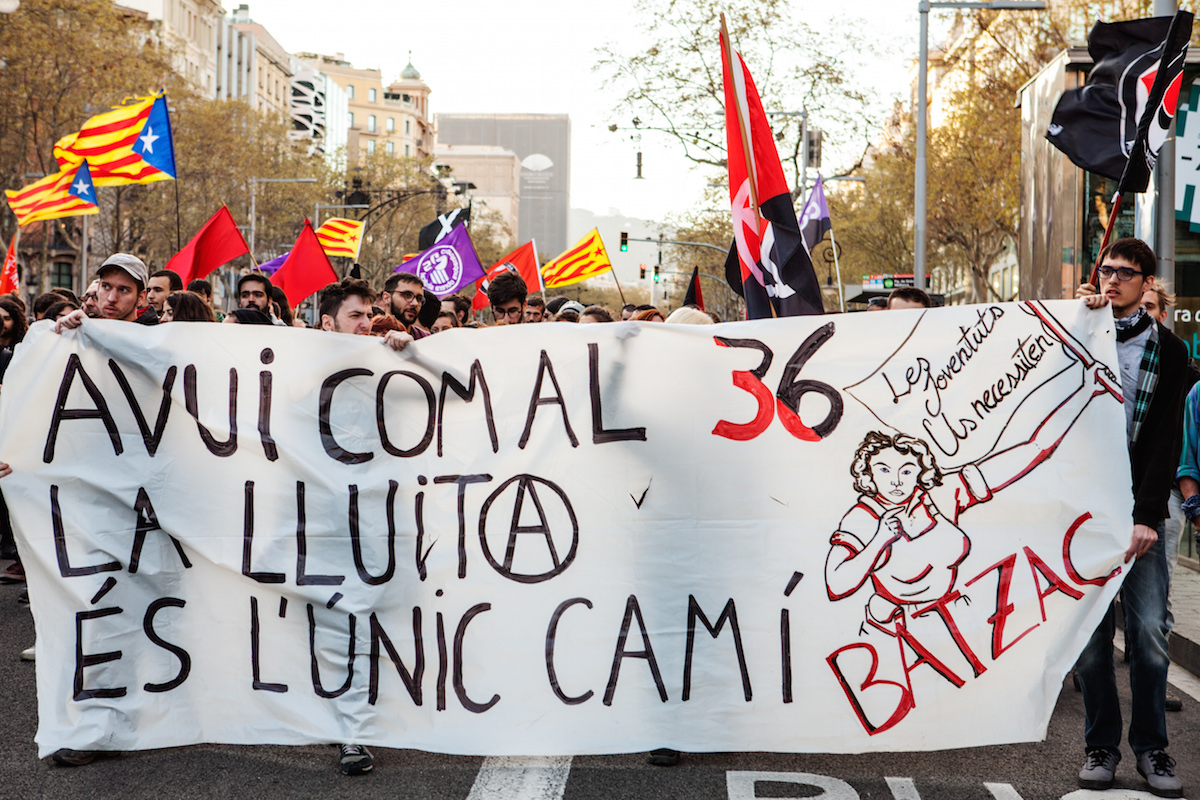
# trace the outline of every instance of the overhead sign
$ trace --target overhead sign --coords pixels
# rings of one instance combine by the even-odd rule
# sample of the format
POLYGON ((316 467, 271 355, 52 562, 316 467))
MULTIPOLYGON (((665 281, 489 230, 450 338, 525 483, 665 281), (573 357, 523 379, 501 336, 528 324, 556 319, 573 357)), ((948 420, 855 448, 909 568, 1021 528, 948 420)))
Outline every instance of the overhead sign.
POLYGON ((465 754, 583 754, 645 750, 835 752, 926 750, 1033 740, 1043 737, 1062 681, 1118 588, 1132 523, 1122 404, 1114 395, 1115 347, 1111 313, 1063 301, 687 326, 635 323, 449 331, 395 353, 377 339, 292 329, 174 323, 156 328, 93 320, 65 335, 35 324, 9 369, 0 406, 0 452, 15 470, 3 483, 23 554, 37 630, 39 751, 156 748, 208 742, 293 744, 344 741, 465 754), (1095 492, 1096 464, 1103 464, 1107 490, 1095 492))

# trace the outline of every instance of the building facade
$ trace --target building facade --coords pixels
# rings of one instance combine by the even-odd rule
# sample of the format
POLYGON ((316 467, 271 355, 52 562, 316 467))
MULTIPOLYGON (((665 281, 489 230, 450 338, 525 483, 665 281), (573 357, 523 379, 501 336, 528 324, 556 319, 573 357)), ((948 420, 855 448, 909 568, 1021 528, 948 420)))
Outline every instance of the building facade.
POLYGON ((410 62, 404 69, 400 77, 385 87, 381 70, 355 68, 341 52, 332 56, 312 53, 298 53, 295 58, 328 76, 345 92, 347 99, 346 126, 348 130, 348 155, 352 160, 360 155, 381 152, 393 155, 424 158, 432 155, 434 143, 433 128, 429 115, 429 97, 431 90, 410 62))
POLYGON ((348 141, 347 137, 348 129, 344 123, 349 113, 348 99, 344 90, 331 78, 301 60, 293 58, 291 64, 291 97, 290 114, 294 125, 290 135, 293 140, 310 143, 310 152, 321 152, 336 166, 344 166, 348 141))
POLYGON ((158 36, 164 40, 181 45, 176 70, 207 96, 215 90, 217 67, 217 36, 224 14, 221 4, 218 0, 121 0, 121 5, 146 13, 158 36))
POLYGON ((514 153, 521 160, 517 238, 520 243, 535 239, 543 257, 553 257, 566 250, 570 203, 570 120, 568 115, 540 114, 437 114, 435 120, 439 146, 488 146, 504 148, 514 153))
POLYGON ((471 201, 476 208, 482 206, 496 213, 515 237, 519 227, 520 186, 522 169, 521 161, 513 151, 498 146, 438 144, 435 149, 435 166, 440 174, 444 174, 443 167, 449 171, 449 176, 455 183, 468 182, 475 186, 470 191, 471 201))

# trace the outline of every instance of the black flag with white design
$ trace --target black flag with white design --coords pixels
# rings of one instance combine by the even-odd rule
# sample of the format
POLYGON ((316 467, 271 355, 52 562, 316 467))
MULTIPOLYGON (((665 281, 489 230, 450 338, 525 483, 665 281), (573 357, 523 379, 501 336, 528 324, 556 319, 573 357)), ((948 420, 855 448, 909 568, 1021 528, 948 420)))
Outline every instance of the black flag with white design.
POLYGON ((419 230, 418 245, 419 250, 425 250, 431 247, 451 232, 454 227, 461 224, 468 225, 470 216, 470 205, 466 208, 454 209, 444 214, 439 215, 434 221, 423 227, 419 230))
POLYGON ((1052 116, 1046 138, 1069 157, 1077 166, 1120 182, 1118 191, 1139 193, 1146 191, 1159 150, 1172 131, 1193 17, 1189 12, 1179 10, 1173 18, 1161 17, 1113 23, 1096 22, 1087 41, 1094 65, 1084 87, 1064 92, 1052 116))

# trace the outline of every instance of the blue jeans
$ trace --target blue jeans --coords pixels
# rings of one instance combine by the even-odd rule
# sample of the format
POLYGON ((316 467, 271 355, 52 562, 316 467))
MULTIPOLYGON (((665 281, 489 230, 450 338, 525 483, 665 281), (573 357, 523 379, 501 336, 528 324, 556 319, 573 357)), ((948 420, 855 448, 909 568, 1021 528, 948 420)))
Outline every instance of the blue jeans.
MULTIPOLYGON (((1164 524, 1157 525, 1158 541, 1142 556, 1134 561, 1120 590, 1129 658, 1132 707, 1128 741, 1135 755, 1155 749, 1165 749, 1168 745, 1164 707, 1169 660, 1168 645, 1167 601, 1169 581, 1165 552, 1164 524)), ((1085 707, 1085 740, 1088 747, 1104 747, 1119 751, 1122 730, 1122 720, 1113 661, 1113 639, 1115 631, 1115 610, 1110 607, 1076 663, 1085 707)))

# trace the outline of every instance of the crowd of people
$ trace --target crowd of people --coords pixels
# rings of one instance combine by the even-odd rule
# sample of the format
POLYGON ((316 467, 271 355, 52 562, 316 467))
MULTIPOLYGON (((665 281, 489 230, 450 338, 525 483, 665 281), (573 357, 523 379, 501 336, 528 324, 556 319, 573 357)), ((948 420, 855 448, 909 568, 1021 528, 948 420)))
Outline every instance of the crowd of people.
MULTIPOLYGON (((1157 259, 1145 242, 1124 238, 1106 248, 1100 261, 1098 285, 1085 282, 1076 292, 1090 308, 1111 307, 1117 330, 1117 351, 1133 482, 1134 509, 1127 572, 1121 593, 1133 699, 1128 742, 1153 794, 1181 798, 1182 787, 1168 753, 1166 723, 1170 580, 1185 520, 1200 520, 1200 376, 1183 343, 1162 324, 1175 300, 1156 278, 1157 259)), ((212 286, 200 279, 185 286, 177 274, 165 269, 150 274, 143 262, 131 254, 115 254, 105 261, 81 299, 63 288, 37 297, 30 309, 15 295, 0 297, 0 383, 30 320, 54 319, 56 332, 81 326, 91 317, 149 325, 184 322, 212 322, 307 327, 268 276, 258 271, 243 275, 237 283, 236 307, 224 315, 214 309, 212 286)), ((397 351, 418 339, 452 329, 488 327, 472 315, 472 299, 461 294, 437 300, 415 274, 391 274, 378 293, 363 279, 348 277, 323 287, 317 297, 315 326, 328 332, 380 336, 397 351)), ((1112 658, 1116 615, 1111 607, 1078 660, 1076 674, 1085 707, 1085 763, 1077 781, 1087 790, 1113 787, 1123 731, 1112 658)), ((495 326, 555 321, 588 324, 625 320, 690 324, 720 323, 716 316, 687 305, 667 314, 652 305, 625 305, 617 314, 604 307, 532 294, 518 274, 505 272, 489 283, 486 300, 495 326)), ((872 302, 868 310, 930 308, 932 299, 920 289, 902 288, 872 302)), ((0 507, 0 556, 14 560, 0 581, 15 582, 25 579, 5 509, 0 507)), ((363 745, 340 744, 337 767, 346 775, 370 772, 374 757, 363 745)), ((96 752, 60 750, 51 757, 56 765, 78 766, 94 760, 96 752)), ((664 766, 676 763, 680 754, 666 749, 652 752, 651 763, 664 766)), ((30 661, 36 657, 32 647, 21 655, 30 661)), ((12 471, 0 462, 0 478, 12 471)))

